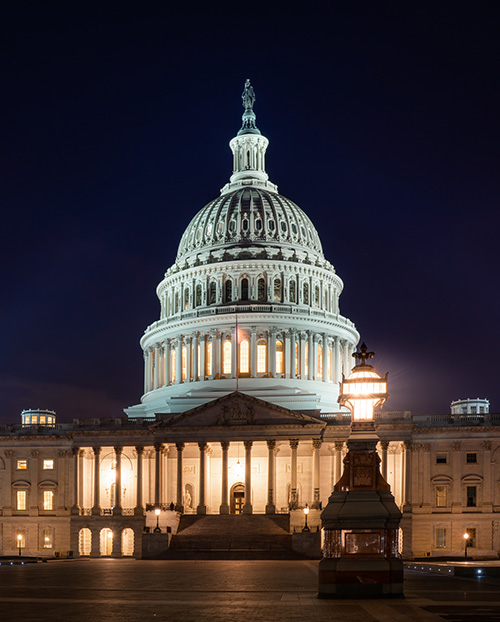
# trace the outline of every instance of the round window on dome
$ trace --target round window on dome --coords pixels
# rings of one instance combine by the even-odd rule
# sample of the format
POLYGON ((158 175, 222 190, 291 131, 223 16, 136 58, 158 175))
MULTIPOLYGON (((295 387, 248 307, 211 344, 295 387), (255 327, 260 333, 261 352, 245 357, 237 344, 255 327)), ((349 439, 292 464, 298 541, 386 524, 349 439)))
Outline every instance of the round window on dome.
POLYGON ((269 220, 268 222, 268 226, 269 230, 274 231, 275 227, 275 223, 274 220, 269 220))
POLYGON ((297 228, 295 224, 296 223, 292 223, 291 227, 292 231, 293 234, 297 234, 297 228))
POLYGON ((283 221, 282 220, 280 224, 282 232, 285 233, 286 233, 287 229, 286 223, 283 221))

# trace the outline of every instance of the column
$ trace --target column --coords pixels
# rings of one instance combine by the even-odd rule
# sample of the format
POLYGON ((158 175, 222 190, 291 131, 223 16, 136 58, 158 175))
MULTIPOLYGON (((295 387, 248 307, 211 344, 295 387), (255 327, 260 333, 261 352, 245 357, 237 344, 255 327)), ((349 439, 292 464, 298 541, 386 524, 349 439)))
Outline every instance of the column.
POLYGON ((215 378, 219 378, 222 373, 222 335, 218 330, 215 336, 215 340, 213 346, 213 374, 215 378))
POLYGON ((176 510, 182 513, 184 512, 183 499, 183 459, 182 453, 185 446, 182 442, 176 443, 177 455, 177 493, 176 510))
POLYGON ((462 467, 461 460, 462 456, 461 449, 461 442, 454 442, 452 445, 453 452, 451 457, 452 461, 453 485, 452 504, 452 512, 460 512, 462 505, 462 496, 461 485, 462 467))
POLYGON ((178 336, 176 346, 176 364, 175 383, 177 384, 182 383, 182 336, 178 336))
POLYGON ((314 344, 313 335, 312 331, 308 331, 308 378, 306 379, 312 380, 314 376, 314 344))
POLYGON ((411 512, 411 465, 411 441, 405 441, 402 443, 403 453, 403 464, 404 478, 403 511, 411 512))
POLYGON ((313 439, 312 443, 313 447, 313 502, 311 506, 314 509, 321 509, 320 494, 320 452, 322 444, 322 439, 313 439))
MULTIPOLYGON (((113 510, 113 515, 122 515, 122 496, 121 473, 121 459, 123 448, 122 446, 115 446, 116 469, 115 490, 115 506, 113 510)), ((114 535, 117 537, 117 534, 114 535)))
POLYGON ((160 369, 159 360, 159 345, 155 343, 154 350, 154 383, 153 388, 156 389, 159 387, 159 367, 160 369))
POLYGON ((267 504, 265 510, 266 514, 275 514, 276 510, 275 503, 275 494, 274 490, 275 486, 275 458, 276 440, 267 440, 268 454, 268 499, 267 504))
POLYGON ((344 343, 344 372, 345 376, 348 376, 351 370, 352 365, 349 356, 349 344, 346 340, 344 343))
POLYGON ((231 378, 236 378, 238 361, 237 362, 238 347, 236 327, 232 327, 231 330, 231 378))
POLYGON ((185 382, 190 382, 193 374, 191 367, 191 348, 192 342, 190 336, 186 336, 184 342, 186 350, 186 377, 185 382))
POLYGON ((251 373, 251 377, 254 378, 257 376, 257 353, 256 327, 252 325, 250 335, 250 357, 251 373))
POLYGON ((72 451, 74 458, 74 474, 73 505, 71 511, 71 515, 79 515, 79 475, 80 477, 79 468, 79 457, 80 447, 73 447, 72 451))
POLYGON ((276 333, 273 327, 268 333, 268 343, 269 363, 268 368, 272 378, 276 377, 276 333))
MULTIPOLYGON (((58 450, 58 471, 57 510, 59 516, 64 512, 68 505, 68 500, 69 492, 68 488, 69 484, 68 466, 68 462, 67 458, 68 454, 67 450, 58 450)), ((10 479, 5 480, 10 483, 10 479)))
POLYGON ((196 332, 192 338, 192 375, 193 381, 199 380, 198 367, 198 333, 196 332))
POLYGON ((290 343, 291 341, 291 331, 287 331, 284 335, 283 349, 284 363, 284 373, 286 378, 291 378, 291 366, 293 361, 293 357, 291 355, 290 343))
POLYGON ((134 510, 134 515, 142 516, 144 512, 143 501, 143 464, 144 446, 137 446, 135 447, 137 454, 137 474, 136 497, 136 506, 134 510))
POLYGON ((334 375, 334 382, 338 384, 341 380, 341 375, 340 346, 339 339, 337 336, 334 341, 334 364, 335 368, 334 375))
POLYGON ((290 499, 289 503, 290 509, 298 509, 297 482, 297 450, 299 442, 298 439, 290 439, 289 443, 291 448, 291 474, 290 495, 290 499))
POLYGON ((306 337, 305 333, 301 332, 300 335, 300 357, 299 374, 301 379, 307 379, 305 375, 305 370, 306 366, 305 359, 305 337, 306 337))
POLYGON ((387 452, 389 444, 389 441, 379 441, 380 445, 381 457, 381 472, 383 477, 387 482, 387 452))
POLYGON ((100 459, 101 447, 93 447, 94 457, 94 499, 92 511, 93 516, 100 516, 100 459))
POLYGON ((228 493, 228 455, 229 441, 221 441, 222 455, 222 476, 221 499, 221 504, 219 510, 220 514, 229 514, 228 493))
POLYGON ((149 389, 148 386, 148 379, 149 359, 149 355, 148 351, 144 351, 143 353, 144 365, 144 393, 147 393, 149 389))
POLYGON ((200 452, 200 460, 199 483, 199 503, 197 507, 197 514, 205 515, 207 513, 206 502, 206 494, 205 490, 206 482, 206 456, 207 442, 199 442, 198 444, 200 452))
POLYGON ((344 441, 335 441, 335 472, 336 470, 335 479, 335 484, 339 481, 341 477, 343 472, 342 461, 342 454, 344 443, 344 441))
POLYGON ((290 342, 290 378, 295 379, 296 376, 295 371, 296 362, 295 361, 295 352, 296 332, 292 330, 290 332, 291 337, 290 342))
POLYGON ((83 496, 84 481, 83 462, 85 450, 80 449, 78 455, 78 496, 77 494, 78 501, 78 507, 83 509, 84 505, 84 494, 83 496))
POLYGON ((322 379, 324 383, 329 381, 328 374, 328 358, 329 350, 328 341, 326 333, 324 333, 323 336, 323 375, 322 379))
POLYGON ((253 441, 244 441, 245 453, 245 502, 243 508, 243 514, 252 514, 251 493, 251 454, 253 441))
POLYGON ((161 455, 162 443, 154 443, 155 455, 155 486, 154 503, 155 507, 159 507, 160 503, 160 482, 161 460, 161 455))
POLYGON ((202 334, 199 336, 200 352, 200 375, 199 380, 205 380, 206 366, 205 358, 206 348, 206 336, 202 334))
POLYGON ((431 492, 432 488, 431 481, 431 465, 430 463, 431 461, 430 444, 424 444, 422 447, 422 451, 420 455, 423 462, 422 472, 422 482, 423 494, 422 499, 423 505, 428 507, 430 512, 431 500, 431 492))
POLYGON ((164 346, 164 385, 165 387, 169 385, 171 376, 170 369, 170 341, 165 339, 164 346))
POLYGON ((482 494, 482 503, 483 507, 486 506, 485 510, 491 512, 494 501, 494 488, 492 485, 493 480, 492 475, 491 453, 492 445, 492 441, 482 441, 483 457, 483 472, 484 480, 482 494))
POLYGON ((31 490, 29 496, 29 512, 30 516, 37 516, 39 512, 38 513, 39 501, 39 486, 38 467, 40 451, 35 450, 31 452, 31 458, 30 462, 31 472, 31 490))

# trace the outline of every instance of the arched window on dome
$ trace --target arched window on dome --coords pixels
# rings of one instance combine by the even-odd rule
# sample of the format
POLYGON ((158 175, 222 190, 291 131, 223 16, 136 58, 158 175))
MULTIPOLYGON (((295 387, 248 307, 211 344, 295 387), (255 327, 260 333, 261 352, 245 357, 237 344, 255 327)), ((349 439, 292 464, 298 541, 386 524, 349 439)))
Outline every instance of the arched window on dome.
POLYGON ((319 308, 320 304, 320 293, 319 286, 316 286, 314 292, 314 302, 315 306, 319 308))
POLYGON ((216 285, 215 281, 211 281, 209 285, 208 296, 208 304, 211 305, 216 303, 216 285))
POLYGON ((307 342, 304 349, 305 353, 304 360, 304 375, 305 379, 308 379, 309 373, 309 345, 307 342))
POLYGON ((241 300, 246 302, 249 298, 249 283, 247 278, 243 278, 241 282, 241 300))
POLYGON ((328 349, 327 376, 329 381, 333 383, 333 376, 332 355, 332 349, 330 346, 328 349))
POLYGON ((222 351, 223 356, 222 367, 222 373, 225 375, 230 375, 231 373, 232 344, 230 340, 225 340, 223 344, 222 351))
POLYGON ((196 286, 195 301, 195 307, 200 307, 202 303, 202 288, 201 284, 197 284, 196 286))
POLYGON ((317 353, 317 373, 316 378, 317 380, 321 380, 323 376, 323 347, 319 345, 318 344, 317 353))
POLYGON ((277 339, 276 344, 276 373, 281 374, 283 373, 284 369, 283 370, 284 367, 283 362, 284 364, 283 355, 283 342, 277 339))
POLYGON ((282 291, 281 280, 280 278, 276 278, 274 282, 274 294, 273 298, 274 302, 281 302, 282 300, 282 291))
POLYGON ((289 302, 294 303, 296 302, 296 285, 295 280, 292 279, 289 284, 289 302))
POLYGON ((189 308, 189 290, 186 286, 186 288, 184 291, 184 310, 188 310, 189 308))
POLYGON ((239 374, 249 374, 250 370, 250 361, 249 344, 248 340, 244 339, 239 345, 239 374))
POLYGON ((266 288, 265 279, 263 278, 259 278, 258 281, 258 301, 262 302, 266 301, 266 288))
POLYGON ((229 280, 226 280, 224 285, 225 301, 226 303, 232 301, 232 281, 228 279, 229 280))
POLYGON ((303 304, 308 305, 309 303, 309 284, 306 282, 304 282, 303 287, 303 301, 302 299, 303 304))
POLYGON ((257 373, 266 373, 267 369, 267 345, 266 341, 261 339, 257 343, 257 373))
POLYGON ((207 342, 206 351, 206 375, 210 376, 212 375, 213 363, 213 345, 212 341, 207 342))
POLYGON ((182 352, 181 350, 182 358, 181 362, 182 364, 182 381, 186 380, 187 376, 187 351, 186 346, 182 346, 182 352))
POLYGON ((170 383, 174 383, 176 379, 176 353, 175 349, 172 349, 170 355, 170 383))
POLYGON ((295 375, 298 376, 299 374, 299 345, 296 341, 295 343, 294 352, 295 358, 294 363, 295 375))

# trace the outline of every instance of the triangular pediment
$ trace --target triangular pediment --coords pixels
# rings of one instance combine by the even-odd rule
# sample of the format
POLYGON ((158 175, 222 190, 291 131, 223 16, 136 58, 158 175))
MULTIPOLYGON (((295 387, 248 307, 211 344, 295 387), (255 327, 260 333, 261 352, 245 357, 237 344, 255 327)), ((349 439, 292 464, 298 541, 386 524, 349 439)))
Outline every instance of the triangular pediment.
POLYGON ((161 421, 153 426, 158 428, 203 427, 221 427, 225 428, 239 426, 317 426, 319 429, 325 427, 325 423, 319 419, 293 411, 260 399, 238 392, 234 392, 211 401, 180 414, 161 421))

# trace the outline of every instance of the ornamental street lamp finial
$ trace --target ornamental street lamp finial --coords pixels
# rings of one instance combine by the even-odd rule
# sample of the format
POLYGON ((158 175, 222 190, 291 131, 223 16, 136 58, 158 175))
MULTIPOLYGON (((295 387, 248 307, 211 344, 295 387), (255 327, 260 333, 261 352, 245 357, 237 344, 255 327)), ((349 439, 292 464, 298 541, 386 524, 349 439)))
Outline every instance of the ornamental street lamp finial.
POLYGON ((356 352, 352 354, 353 358, 361 360, 356 366, 369 366, 367 362, 370 359, 374 357, 375 353, 373 352, 367 352, 367 347, 364 341, 360 347, 360 352, 356 352))

